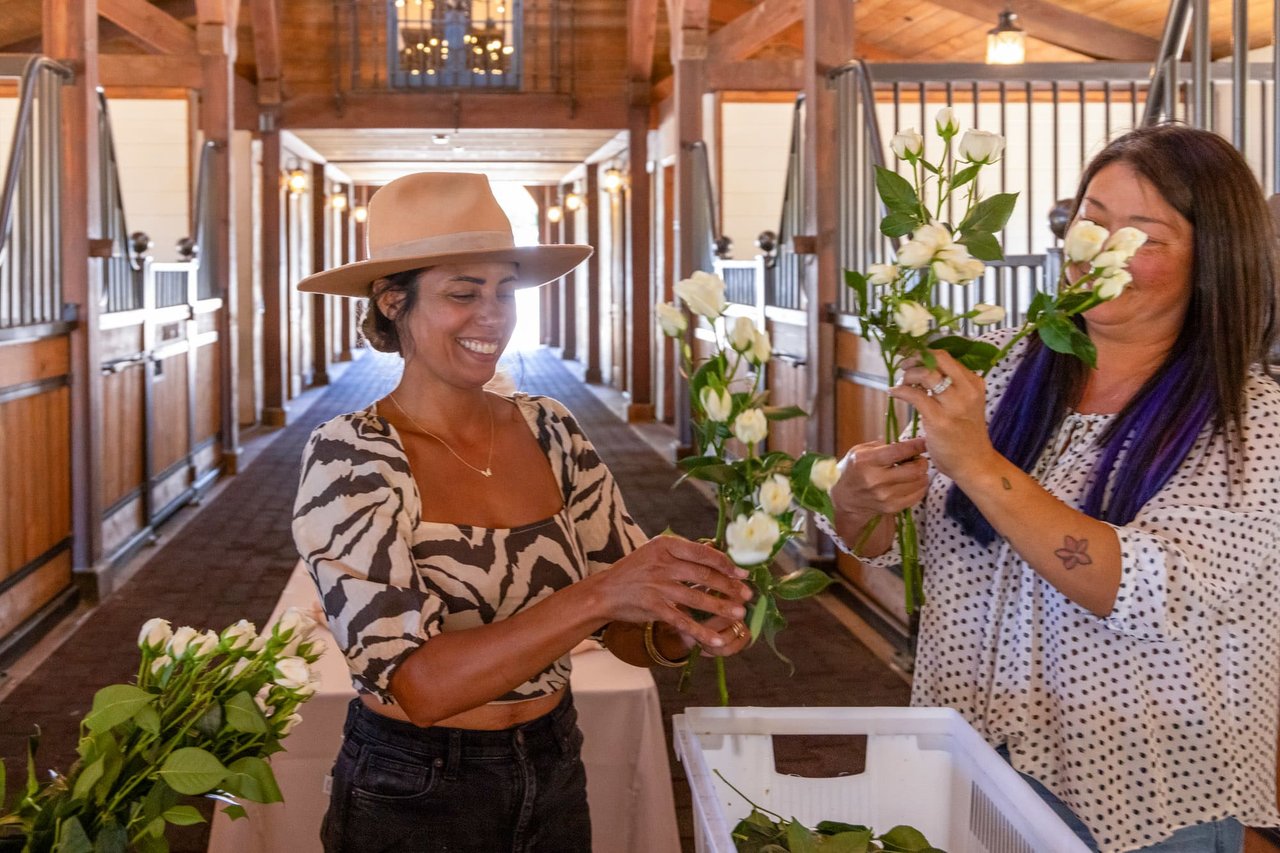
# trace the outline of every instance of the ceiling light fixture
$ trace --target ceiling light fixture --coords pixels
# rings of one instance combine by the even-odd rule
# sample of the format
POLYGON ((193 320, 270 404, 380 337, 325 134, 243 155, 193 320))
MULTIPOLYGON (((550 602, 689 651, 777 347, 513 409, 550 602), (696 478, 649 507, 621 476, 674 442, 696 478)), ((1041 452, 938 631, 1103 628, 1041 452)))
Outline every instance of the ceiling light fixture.
POLYGON ((554 223, 558 223, 562 221, 564 212, 561 206, 557 204, 548 207, 546 211, 546 217, 549 222, 554 223))
POLYGON ((1017 15, 1007 7, 999 16, 997 26, 987 32, 987 40, 986 63, 1006 65, 1021 64, 1025 62, 1026 50, 1025 40, 1026 32, 1016 24, 1017 15))
POLYGON ((368 217, 368 208, 364 205, 358 205, 353 208, 351 214, 355 222, 360 223, 364 223, 368 217))
POLYGON ((348 205, 348 199, 345 192, 335 192, 330 197, 329 202, 331 207, 336 211, 342 211, 347 209, 348 205))
POLYGON ((309 181, 307 171, 300 167, 296 166, 287 171, 284 177, 285 187, 291 195, 298 195, 306 191, 309 186, 309 181))
POLYGON ((625 176, 622 170, 614 167, 605 170, 603 174, 602 184, 604 189, 611 194, 615 194, 621 191, 625 184, 625 176))
POLYGON ((584 204, 584 199, 578 192, 570 192, 565 195, 564 202, 565 209, 571 212, 575 212, 581 209, 584 204))

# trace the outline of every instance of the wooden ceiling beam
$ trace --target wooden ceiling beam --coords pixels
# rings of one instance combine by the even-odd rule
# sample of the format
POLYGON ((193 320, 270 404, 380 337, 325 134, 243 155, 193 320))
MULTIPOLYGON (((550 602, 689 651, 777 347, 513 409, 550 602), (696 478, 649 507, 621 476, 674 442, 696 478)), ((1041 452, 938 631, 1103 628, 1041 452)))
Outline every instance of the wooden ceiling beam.
POLYGON ((99 59, 99 76, 102 85, 123 88, 135 87, 140 88, 159 86, 199 89, 203 84, 200 62, 196 55, 162 55, 100 54, 99 59))
POLYGON ((163 54, 185 55, 195 53, 197 48, 197 40, 194 32, 181 22, 167 14, 145 0, 98 0, 98 8, 100 15, 120 27, 150 50, 163 54))
POLYGON ((258 95, 263 106, 274 106, 282 103, 282 62, 280 12, 280 0, 250 0, 255 61, 258 83, 258 95))
POLYGON ((708 61, 725 63, 747 59, 767 45, 777 36, 803 17, 804 0, 762 0, 742 15, 734 19, 711 35, 708 42, 708 61))
POLYGON ((412 109, 408 108, 409 101, 404 95, 393 93, 348 95, 339 106, 331 95, 318 93, 297 96, 284 101, 280 125, 291 130, 317 128, 442 128, 546 128, 621 129, 627 126, 629 106, 626 101, 613 96, 581 97, 574 103, 559 94, 503 94, 478 92, 458 94, 457 101, 450 95, 414 96, 412 109))
POLYGON ((657 29, 658 0, 627 0, 628 72, 632 88, 631 101, 635 104, 647 102, 653 71, 657 29))
MULTIPOLYGON (((1047 43, 1079 52, 1098 59, 1145 62, 1156 59, 1159 45, 1157 40, 1062 7, 1046 0, 1018 0, 1017 9, 1018 19, 1029 35, 1047 43)), ((980 21, 994 23, 1008 5, 1006 0, 928 0, 937 6, 961 13, 980 21)))
POLYGON ((707 87, 709 91, 783 91, 798 92, 804 89, 803 60, 798 59, 758 59, 708 63, 707 74, 707 87))

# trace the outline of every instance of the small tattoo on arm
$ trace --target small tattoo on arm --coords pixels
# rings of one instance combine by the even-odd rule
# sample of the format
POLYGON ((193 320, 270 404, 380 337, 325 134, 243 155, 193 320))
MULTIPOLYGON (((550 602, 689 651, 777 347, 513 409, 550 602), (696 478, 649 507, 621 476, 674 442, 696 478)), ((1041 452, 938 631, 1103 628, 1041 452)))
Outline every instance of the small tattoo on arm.
POLYGON ((1006 491, 1012 490, 1012 485, 1007 477, 1002 476, 1001 480, 1003 487, 1006 491))
POLYGON ((1067 535, 1064 541, 1064 547, 1055 550, 1055 556, 1062 560, 1065 569, 1070 570, 1080 566, 1089 565, 1093 562, 1087 552, 1088 544, 1088 539, 1080 539, 1067 535))

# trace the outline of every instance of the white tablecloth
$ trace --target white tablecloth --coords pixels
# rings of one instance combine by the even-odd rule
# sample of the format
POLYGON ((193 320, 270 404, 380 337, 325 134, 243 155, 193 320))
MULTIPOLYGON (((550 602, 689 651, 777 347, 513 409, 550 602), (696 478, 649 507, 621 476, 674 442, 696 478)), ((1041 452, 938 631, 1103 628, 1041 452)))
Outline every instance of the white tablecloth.
MULTIPOLYGON (((574 654, 571 684, 584 738, 583 757, 586 767, 595 853, 677 853, 680 849, 667 755, 656 688, 649 672, 623 663, 604 650, 592 650, 574 654)), ((249 819, 232 822, 218 810, 212 828, 209 853, 308 853, 320 850, 319 827, 329 799, 323 790, 324 781, 339 748, 348 702, 353 695, 344 659, 331 647, 318 664, 322 683, 316 695, 300 709, 305 721, 284 741, 287 750, 270 759, 286 802, 264 806, 246 803, 249 819)), ((315 600, 314 586, 300 565, 283 591, 272 622, 290 605, 309 609, 315 600)))

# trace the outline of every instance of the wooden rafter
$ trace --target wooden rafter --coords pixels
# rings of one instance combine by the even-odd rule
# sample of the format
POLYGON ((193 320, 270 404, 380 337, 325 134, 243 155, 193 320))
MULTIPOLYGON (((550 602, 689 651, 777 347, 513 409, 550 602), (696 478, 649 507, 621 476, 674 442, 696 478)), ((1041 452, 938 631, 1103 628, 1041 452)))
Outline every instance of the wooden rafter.
POLYGON ((710 36, 708 43, 708 59, 713 62, 732 62, 748 58, 771 42, 775 37, 803 17, 804 0, 763 0, 710 36))
POLYGON ((642 84, 646 91, 652 76, 657 29, 658 0, 627 0, 628 68, 629 79, 635 84, 642 84))
POLYGON ((798 59, 755 59, 709 64, 707 71, 707 86, 710 91, 783 91, 798 92, 804 88, 803 60, 798 59))
POLYGON ((262 105, 276 105, 282 101, 281 83, 282 65, 279 0, 251 0, 251 14, 255 60, 258 82, 258 94, 262 105))
POLYGON ((203 85, 199 60, 194 54, 184 55, 146 55, 102 54, 99 58, 99 76, 101 85, 126 88, 163 86, 196 89, 203 85))
MULTIPOLYGON (((1153 61, 1159 48, 1157 40, 1064 8, 1046 0, 1019 0, 1016 10, 1019 22, 1030 35, 1042 41, 1096 58, 1123 61, 1153 61)), ((998 14, 1008 7, 1006 0, 929 0, 936 5, 984 21, 996 22, 998 14)))
POLYGON ((99 14, 120 27, 150 50, 158 53, 183 55, 196 52, 196 37, 190 28, 145 0, 99 0, 98 5, 99 14))

